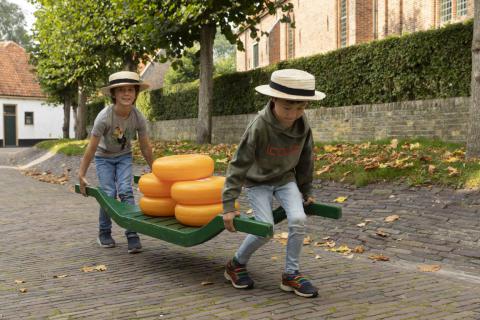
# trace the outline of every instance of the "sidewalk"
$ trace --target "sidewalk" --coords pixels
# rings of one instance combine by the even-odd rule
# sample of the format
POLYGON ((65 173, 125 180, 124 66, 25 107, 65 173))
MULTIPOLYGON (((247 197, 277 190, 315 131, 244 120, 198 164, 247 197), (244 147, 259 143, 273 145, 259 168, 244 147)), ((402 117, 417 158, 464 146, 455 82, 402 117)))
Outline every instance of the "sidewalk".
MULTIPOLYGON (((315 242, 329 236, 338 245, 345 244, 352 248, 363 244, 366 253, 344 256, 313 245, 305 246, 302 256, 303 271, 320 287, 320 298, 304 299, 279 291, 278 285, 284 259, 284 246, 273 240, 254 256, 249 266, 257 288, 249 291, 236 290, 223 280, 223 266, 245 235, 224 233, 204 244, 190 248, 179 247, 153 238, 142 237, 145 251, 137 255, 128 255, 122 230, 114 227, 114 236, 118 245, 113 249, 99 249, 95 242, 97 223, 97 202, 72 193, 68 184, 64 186, 39 182, 7 167, 13 164, 6 156, 7 151, 0 149, 0 231, 5 238, 0 249, 0 319, 239 319, 480 319, 479 233, 480 229, 475 194, 471 192, 421 188, 412 190, 399 185, 383 185, 356 189, 337 184, 317 184, 316 196, 319 201, 330 203, 338 196, 349 196, 342 205, 344 217, 339 221, 310 217, 308 234, 315 242), (418 272, 417 266, 424 263, 441 265, 441 270, 433 273, 418 272), (107 265, 105 272, 81 272, 82 266, 107 265), (391 259, 387 262, 374 262, 367 257, 374 253, 382 253, 391 259), (393 214, 400 215, 399 220, 387 224, 383 218, 393 214), (364 227, 357 227, 366 219, 373 220, 364 227), (377 235, 379 227, 388 236, 384 237, 377 235), (19 288, 27 288, 27 293, 20 293, 19 288), (15 280, 25 280, 20 284, 15 284, 15 280)), ((76 157, 55 157, 38 165, 37 169, 61 173, 70 166, 73 177, 78 166, 76 157)), ((32 150, 21 150, 17 155, 25 155, 25 161, 32 157, 32 150)), ((89 170, 89 178, 94 185, 94 167, 89 170)), ((284 231, 286 226, 283 222, 277 231, 284 231)))

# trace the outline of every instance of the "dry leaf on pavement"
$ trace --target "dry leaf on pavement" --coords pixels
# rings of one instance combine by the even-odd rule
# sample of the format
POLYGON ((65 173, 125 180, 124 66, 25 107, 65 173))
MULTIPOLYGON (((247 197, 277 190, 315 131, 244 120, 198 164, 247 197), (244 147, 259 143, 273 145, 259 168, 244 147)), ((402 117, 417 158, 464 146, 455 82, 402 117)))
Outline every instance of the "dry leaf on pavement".
POLYGON ((436 272, 440 270, 441 268, 441 266, 439 265, 418 265, 417 268, 419 271, 424 272, 436 272))
POLYGON ((21 288, 18 290, 22 293, 27 293, 27 288, 21 288))
POLYGON ((14 281, 16 285, 17 284, 25 283, 25 281, 23 280, 16 280, 14 281))
POLYGON ((303 241, 303 245, 310 245, 312 241, 313 240, 309 237, 311 236, 306 236, 308 237, 305 237, 303 241))
POLYGON ((386 223, 387 222, 393 222, 399 219, 400 217, 397 215, 391 215, 385 218, 386 223))
POLYGON ((341 197, 336 197, 338 198, 334 199, 334 202, 341 203, 345 202, 346 201, 348 197, 340 196, 341 197))
POLYGON ((54 275, 53 278, 64 278, 69 276, 65 274, 64 274, 62 275, 54 275))
POLYGON ((384 231, 380 229, 379 228, 376 232, 377 235, 383 237, 388 237, 389 234, 384 231))
POLYGON ((360 254, 364 252, 365 250, 363 246, 357 246, 351 251, 354 253, 358 253, 360 254))
POLYGON ((211 285, 214 283, 210 281, 202 281, 201 284, 202 286, 211 285))
POLYGON ((84 266, 81 270, 84 272, 103 271, 106 271, 107 269, 106 265, 98 265, 94 266, 84 266))
POLYGON ((370 255, 368 258, 375 261, 388 261, 390 260, 389 257, 386 256, 382 254, 372 254, 374 255, 370 255))

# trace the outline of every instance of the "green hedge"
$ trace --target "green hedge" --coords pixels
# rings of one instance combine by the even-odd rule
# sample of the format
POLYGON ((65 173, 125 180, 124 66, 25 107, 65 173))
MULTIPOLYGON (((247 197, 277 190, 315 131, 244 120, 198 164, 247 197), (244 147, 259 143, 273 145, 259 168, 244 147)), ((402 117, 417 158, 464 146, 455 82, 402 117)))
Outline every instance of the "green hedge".
MULTIPOLYGON (((401 101, 464 96, 470 96, 471 46, 473 30, 473 21, 464 23, 454 24, 438 29, 413 33, 411 34, 344 48, 324 54, 280 62, 276 65, 245 72, 240 72, 219 76, 214 79, 213 115, 227 115, 251 113, 261 109, 267 101, 266 97, 254 93, 255 86, 268 83, 270 73, 276 69, 291 68, 302 69, 316 75, 317 89, 326 93, 327 97, 320 102, 312 103, 312 107, 324 106, 328 107, 401 101)), ((197 118, 198 92, 198 82, 178 85, 151 92, 147 115, 150 120, 189 118, 197 118)))

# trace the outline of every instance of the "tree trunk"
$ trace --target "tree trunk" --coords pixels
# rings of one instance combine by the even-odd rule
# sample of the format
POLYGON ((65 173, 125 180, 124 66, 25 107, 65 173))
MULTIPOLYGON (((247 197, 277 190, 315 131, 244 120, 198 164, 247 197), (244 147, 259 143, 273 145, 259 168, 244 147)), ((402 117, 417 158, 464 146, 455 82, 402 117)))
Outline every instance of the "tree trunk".
POLYGON ((67 93, 64 97, 64 121, 62 129, 63 133, 63 138, 65 139, 69 139, 70 137, 69 132, 70 134, 70 121, 71 101, 71 96, 67 93))
POLYGON ((471 87, 471 101, 469 113, 469 125, 468 127, 466 155, 467 159, 470 159, 474 157, 480 157, 480 20, 480 0, 474 0, 474 26, 472 44, 472 64, 471 87))
POLYGON ((82 81, 80 79, 78 82, 78 103, 76 121, 76 128, 75 139, 86 139, 87 135, 86 128, 86 99, 87 101, 86 91, 82 81))
POLYGON ((198 121, 196 130, 197 138, 197 143, 202 144, 211 143, 212 125, 213 91, 213 46, 216 30, 215 25, 203 25, 202 27, 200 41, 200 79, 199 94, 198 121))

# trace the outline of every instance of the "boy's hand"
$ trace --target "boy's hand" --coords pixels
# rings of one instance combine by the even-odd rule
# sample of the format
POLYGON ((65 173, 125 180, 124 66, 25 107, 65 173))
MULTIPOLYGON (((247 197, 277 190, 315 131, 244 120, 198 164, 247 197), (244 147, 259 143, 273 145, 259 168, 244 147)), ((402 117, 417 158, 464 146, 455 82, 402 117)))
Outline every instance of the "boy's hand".
POLYGON ((305 200, 304 201, 303 205, 306 206, 307 206, 315 202, 315 199, 313 197, 309 197, 305 200))
POLYGON ((86 197, 87 195, 86 190, 86 186, 89 185, 89 184, 85 177, 83 176, 79 176, 79 181, 80 191, 82 195, 86 197))
POLYGON ((224 214, 223 217, 224 224, 225 228, 226 229, 231 232, 236 232, 235 228, 234 227, 233 220, 236 216, 240 216, 240 211, 236 210, 238 211, 232 211, 224 214))

